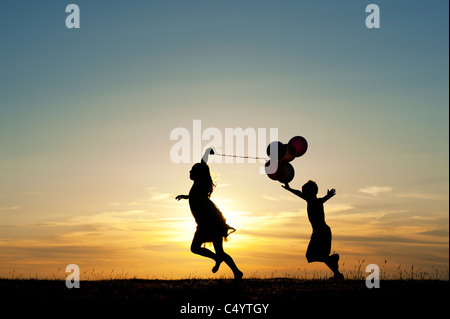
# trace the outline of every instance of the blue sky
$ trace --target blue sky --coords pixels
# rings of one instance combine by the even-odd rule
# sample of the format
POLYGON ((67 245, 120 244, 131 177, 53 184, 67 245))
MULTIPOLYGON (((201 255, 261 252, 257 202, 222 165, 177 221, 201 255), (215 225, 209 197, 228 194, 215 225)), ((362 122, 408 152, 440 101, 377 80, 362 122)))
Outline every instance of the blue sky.
MULTIPOLYGON (((172 201, 173 197, 189 190, 188 165, 171 163, 169 155, 173 142, 169 138, 171 130, 180 126, 192 130, 192 120, 200 119, 204 128, 279 128, 280 139, 286 142, 294 135, 304 135, 311 146, 304 158, 294 163, 298 188, 309 178, 316 179, 323 189, 336 187, 338 192, 330 219, 335 218, 336 238, 342 237, 344 255, 355 260, 371 256, 343 234, 354 222, 365 229, 364 242, 385 233, 396 234, 400 244, 384 254, 380 250, 372 256, 381 260, 387 256, 397 263, 432 264, 425 258, 415 257, 410 247, 402 249, 403 240, 418 241, 429 250, 437 250, 432 262, 448 267, 448 206, 448 68, 448 1, 377 1, 381 11, 381 29, 365 28, 365 2, 356 1, 75 1, 81 12, 81 29, 66 29, 65 6, 72 2, 50 1, 2 1, 0 5, 0 175, 0 223, 3 248, 12 243, 26 252, 44 246, 54 252, 48 259, 36 260, 33 254, 11 255, 9 263, 0 265, 1 275, 16 267, 26 273, 30 264, 41 264, 43 273, 52 272, 53 263, 77 263, 57 254, 69 236, 112 241, 101 229, 112 223, 134 223, 151 215, 159 222, 168 215, 190 220, 189 208, 172 201), (437 237, 423 237, 424 232, 437 237)), ((236 255, 246 261, 248 269, 258 269, 263 262, 248 252, 257 248, 238 245, 259 237, 249 226, 253 217, 282 216, 266 226, 281 232, 280 220, 302 222, 303 203, 288 199, 278 184, 259 174, 252 164, 223 165, 212 166, 220 184, 228 185, 216 190, 217 201, 240 217, 242 239, 236 232, 236 255)), ((172 237, 157 233, 143 239, 131 231, 126 235, 137 256, 145 253, 145 246, 158 241, 177 252, 178 242, 172 237)), ((266 270, 302 263, 303 245, 291 230, 299 250, 282 265, 268 265, 266 270)), ((138 273, 163 273, 164 266, 148 269, 136 267, 124 257, 119 264, 138 273)), ((90 266, 93 261, 80 253, 71 257, 90 266)), ((124 251, 120 235, 113 232, 118 243, 111 251, 124 251)), ((302 223, 303 240, 308 238, 309 226, 302 223)), ((114 267, 114 262, 105 262, 101 268, 114 267)), ((184 240, 189 241, 192 231, 187 229, 184 240)), ((198 262, 187 250, 185 258, 198 262)), ((384 245, 382 240, 372 244, 379 249, 384 245)), ((161 251, 160 261, 171 259, 161 251)), ((280 236, 274 233, 273 242, 280 236)))

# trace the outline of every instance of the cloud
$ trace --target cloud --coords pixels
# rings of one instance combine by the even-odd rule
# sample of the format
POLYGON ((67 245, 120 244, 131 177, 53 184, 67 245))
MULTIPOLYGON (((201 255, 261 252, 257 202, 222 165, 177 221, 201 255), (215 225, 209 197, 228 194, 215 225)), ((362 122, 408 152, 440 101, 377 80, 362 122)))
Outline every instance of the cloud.
POLYGON ((231 184, 227 183, 229 184, 226 183, 224 184, 217 184, 216 187, 219 188, 223 188, 231 186, 231 184))
POLYGON ((265 199, 272 201, 278 201, 276 202, 280 201, 280 199, 275 197, 264 194, 263 197, 265 199))
POLYGON ((449 199, 448 195, 435 194, 415 193, 400 193, 395 195, 396 197, 405 198, 425 199, 428 200, 447 200, 449 199))
POLYGON ((150 197, 149 201, 153 202, 157 202, 166 201, 166 200, 175 198, 175 196, 173 194, 164 192, 158 192, 155 187, 149 187, 148 189, 147 187, 147 192, 150 196, 150 197))
POLYGON ((15 205, 17 206, 5 207, 0 207, 0 211, 7 211, 14 210, 18 210, 22 207, 19 205, 15 205))
POLYGON ((354 205, 347 203, 340 203, 336 204, 330 203, 331 204, 327 204, 326 211, 326 215, 331 214, 341 214, 348 213, 354 210, 354 205))
POLYGON ((163 201, 171 197, 173 195, 169 193, 153 193, 155 194, 151 194, 150 201, 163 201))
POLYGON ((427 235, 431 236, 438 237, 448 238, 449 236, 449 231, 444 229, 433 229, 433 230, 421 232, 420 234, 427 235))
POLYGON ((384 193, 389 192, 393 190, 393 188, 389 186, 369 186, 361 189, 359 189, 359 192, 371 195, 376 197, 377 196, 382 193, 384 193))
POLYGON ((280 201, 284 202, 289 201, 296 201, 299 199, 295 196, 289 195, 290 196, 282 195, 278 195, 275 197, 270 195, 264 194, 263 193, 263 198, 270 201, 280 202, 280 201))
POLYGON ((348 235, 334 234, 334 240, 340 242, 354 242, 362 244, 367 243, 387 243, 391 244, 396 243, 423 243, 423 241, 418 241, 414 239, 409 239, 404 237, 393 235, 378 236, 373 234, 369 236, 359 235, 348 235))

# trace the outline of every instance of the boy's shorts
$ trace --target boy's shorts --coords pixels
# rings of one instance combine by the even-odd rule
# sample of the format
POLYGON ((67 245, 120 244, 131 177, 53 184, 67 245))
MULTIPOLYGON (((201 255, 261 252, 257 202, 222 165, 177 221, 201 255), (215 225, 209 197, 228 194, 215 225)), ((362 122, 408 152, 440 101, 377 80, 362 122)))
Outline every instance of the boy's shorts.
POLYGON ((331 251, 331 246, 332 236, 330 226, 325 225, 318 228, 314 229, 307 249, 306 256, 308 262, 320 261, 324 261, 325 258, 328 257, 331 251))

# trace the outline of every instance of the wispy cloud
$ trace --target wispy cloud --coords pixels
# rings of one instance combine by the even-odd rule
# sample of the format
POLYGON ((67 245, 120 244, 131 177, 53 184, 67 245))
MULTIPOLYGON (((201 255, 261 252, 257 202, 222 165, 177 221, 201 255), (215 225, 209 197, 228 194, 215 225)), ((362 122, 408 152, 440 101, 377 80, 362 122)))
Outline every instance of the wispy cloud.
POLYGON ((298 201, 299 199, 298 197, 294 196, 291 195, 293 194, 287 195, 289 196, 283 195, 272 196, 270 195, 265 194, 264 193, 263 198, 270 201, 274 201, 278 202, 280 201, 284 202, 289 201, 298 201))
POLYGON ((370 186, 363 188, 359 189, 359 192, 371 195, 376 197, 377 196, 378 196, 382 193, 384 193, 392 191, 394 189, 390 186, 370 186))
POLYGON ((172 194, 168 193, 155 193, 151 195, 150 200, 151 201, 163 201, 171 197, 172 194))
POLYGON ((396 197, 405 198, 425 199, 428 200, 447 200, 449 199, 448 195, 435 194, 417 193, 399 193, 395 195, 396 197))
POLYGON ((280 201, 280 199, 276 197, 270 196, 265 194, 264 193, 263 198, 271 201, 278 201, 276 202, 280 201))
POLYGON ((171 200, 173 196, 174 198, 173 194, 165 192, 160 192, 155 189, 157 188, 151 187, 152 188, 147 188, 147 192, 150 196, 150 197, 149 201, 154 202, 159 202, 164 201, 170 198, 171 200))
POLYGON ((217 184, 216 188, 217 187, 218 188, 223 188, 231 186, 231 184, 227 183, 229 184, 226 183, 224 184, 217 184))
POLYGON ((18 210, 22 207, 18 205, 15 206, 5 207, 0 207, 0 211, 5 211, 18 210))
POLYGON ((326 212, 327 216, 329 214, 340 214, 347 213, 351 211, 355 208, 354 205, 347 203, 343 203, 333 204, 331 203, 327 205, 326 212))

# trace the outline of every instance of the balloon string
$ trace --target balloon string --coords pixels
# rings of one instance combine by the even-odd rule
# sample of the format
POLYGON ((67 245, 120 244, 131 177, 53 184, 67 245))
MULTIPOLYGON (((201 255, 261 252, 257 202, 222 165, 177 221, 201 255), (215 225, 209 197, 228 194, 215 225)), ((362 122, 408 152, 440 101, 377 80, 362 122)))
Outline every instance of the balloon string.
POLYGON ((220 154, 216 153, 211 155, 215 155, 225 157, 233 157, 237 158, 254 159, 261 159, 268 160, 269 158, 256 157, 248 156, 244 156, 234 155, 220 154))

